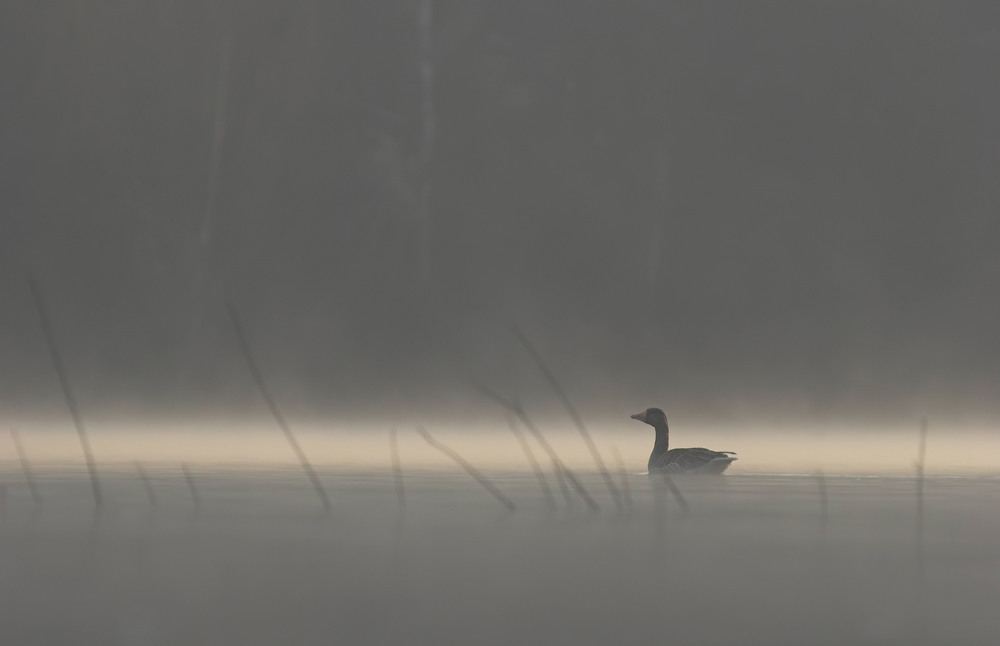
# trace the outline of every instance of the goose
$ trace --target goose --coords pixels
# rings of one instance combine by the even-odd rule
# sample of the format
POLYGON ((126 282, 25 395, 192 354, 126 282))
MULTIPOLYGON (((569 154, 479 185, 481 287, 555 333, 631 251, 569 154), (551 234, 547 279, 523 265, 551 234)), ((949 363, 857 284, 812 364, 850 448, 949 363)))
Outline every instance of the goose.
POLYGON ((682 474, 722 474, 736 458, 734 453, 726 451, 720 452, 702 448, 685 448, 668 450, 668 437, 669 431, 665 414, 660 408, 649 408, 630 417, 654 427, 656 433, 654 446, 647 465, 649 473, 682 474))

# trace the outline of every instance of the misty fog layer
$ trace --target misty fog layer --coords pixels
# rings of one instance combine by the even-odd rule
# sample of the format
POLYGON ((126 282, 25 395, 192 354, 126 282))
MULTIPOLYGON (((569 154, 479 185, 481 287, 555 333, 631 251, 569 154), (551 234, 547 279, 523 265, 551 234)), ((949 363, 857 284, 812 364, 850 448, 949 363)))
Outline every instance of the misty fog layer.
POLYGON ((991 2, 464 2, 155 2, 51 0, 0 5, 0 382, 8 411, 62 404, 25 279, 33 271, 48 301, 55 331, 84 408, 163 410, 241 407, 257 399, 224 308, 228 298, 240 309, 263 371, 286 407, 332 413, 481 404, 465 384, 471 378, 539 402, 549 397, 509 331, 513 322, 530 334, 585 411, 660 405, 685 417, 744 419, 766 411, 820 418, 938 414, 952 419, 996 414, 998 335, 1000 103, 995 64, 1000 57, 1000 6, 991 2))

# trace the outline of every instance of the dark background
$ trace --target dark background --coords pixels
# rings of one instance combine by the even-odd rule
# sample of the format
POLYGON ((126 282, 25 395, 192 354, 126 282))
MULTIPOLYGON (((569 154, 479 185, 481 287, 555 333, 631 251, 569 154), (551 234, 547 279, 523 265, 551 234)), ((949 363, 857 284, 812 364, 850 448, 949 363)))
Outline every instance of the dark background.
POLYGON ((459 0, 432 2, 24 0, 0 4, 0 407, 21 412, 63 405, 24 276, 30 271, 39 279, 83 409, 149 414, 237 410, 256 397, 223 304, 235 302, 276 396, 293 410, 361 416, 387 410, 454 410, 483 403, 465 384, 472 377, 536 403, 553 401, 508 329, 515 322, 534 339, 584 410, 616 416, 653 403, 703 419, 897 419, 925 413, 966 421, 1000 414, 997 395, 1000 162, 1000 5, 994 2, 662 2, 459 0), (431 5, 431 29, 421 31, 421 9, 431 5), (433 70, 432 83, 421 85, 421 63, 433 70))

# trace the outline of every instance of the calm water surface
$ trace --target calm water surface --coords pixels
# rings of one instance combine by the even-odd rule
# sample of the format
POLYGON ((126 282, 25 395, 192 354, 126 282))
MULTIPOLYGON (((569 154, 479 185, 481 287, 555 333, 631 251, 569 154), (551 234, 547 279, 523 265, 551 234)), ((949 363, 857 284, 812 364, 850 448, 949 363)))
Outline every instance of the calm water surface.
POLYGON ((915 478, 793 475, 741 475, 676 478, 691 513, 657 481, 643 474, 616 475, 620 488, 627 481, 630 502, 618 513, 599 474, 580 474, 602 509, 590 514, 578 497, 568 506, 555 481, 548 479, 559 508, 551 514, 533 474, 507 472, 487 474, 518 506, 510 513, 462 472, 405 472, 405 511, 401 513, 390 471, 322 471, 334 508, 327 516, 301 473, 291 468, 199 467, 193 471, 199 505, 179 469, 148 467, 157 505, 151 506, 144 487, 131 467, 103 469, 107 506, 95 516, 86 474, 77 468, 42 467, 36 474, 43 505, 36 507, 15 464, 0 470, 6 493, 0 523, 0 622, 3 644, 527 644, 622 644, 672 641, 679 644, 993 643, 1000 623, 995 607, 1000 595, 1000 478, 931 477, 924 482, 925 513, 922 534, 918 534, 915 478))

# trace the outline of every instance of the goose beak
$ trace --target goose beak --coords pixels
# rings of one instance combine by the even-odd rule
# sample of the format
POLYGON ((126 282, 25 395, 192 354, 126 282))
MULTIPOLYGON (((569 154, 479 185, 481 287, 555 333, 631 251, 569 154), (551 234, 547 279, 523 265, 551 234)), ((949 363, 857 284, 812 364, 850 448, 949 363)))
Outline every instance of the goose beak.
POLYGON ((638 420, 644 422, 646 421, 646 416, 645 412, 641 412, 631 415, 630 418, 638 420))

